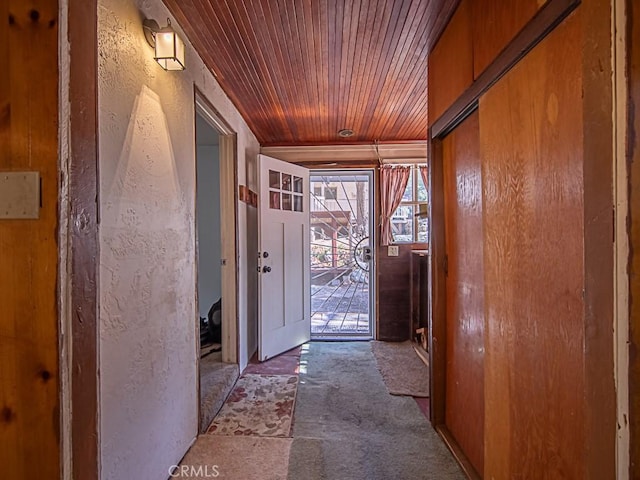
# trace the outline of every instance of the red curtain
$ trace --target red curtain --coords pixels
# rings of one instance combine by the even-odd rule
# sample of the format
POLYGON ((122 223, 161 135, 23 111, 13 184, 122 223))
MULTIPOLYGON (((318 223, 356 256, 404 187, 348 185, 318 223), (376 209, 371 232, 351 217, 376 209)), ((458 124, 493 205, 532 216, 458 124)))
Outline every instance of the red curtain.
POLYGON ((410 175, 411 170, 410 166, 383 165, 380 170, 381 200, 381 245, 386 246, 393 242, 393 238, 391 230, 391 217, 400 204, 410 175))
POLYGON ((425 165, 420 165, 419 168, 420 174, 424 183, 426 189, 429 191, 428 172, 428 167, 425 165))

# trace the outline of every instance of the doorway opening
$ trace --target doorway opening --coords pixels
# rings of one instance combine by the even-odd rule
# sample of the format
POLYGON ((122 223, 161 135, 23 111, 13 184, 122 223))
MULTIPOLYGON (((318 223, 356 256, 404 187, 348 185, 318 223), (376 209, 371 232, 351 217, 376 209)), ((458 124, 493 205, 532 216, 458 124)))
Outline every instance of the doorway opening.
POLYGON ((231 389, 239 374, 237 362, 237 276, 236 263, 237 253, 236 186, 236 135, 204 98, 196 93, 195 139, 196 143, 196 189, 195 200, 197 269, 196 282, 197 330, 199 341, 198 370, 199 374, 199 431, 204 432, 231 389))
POLYGON ((311 327, 312 340, 369 339, 373 338, 374 301, 373 268, 374 236, 371 215, 373 211, 373 172, 369 170, 326 170, 314 171, 310 176, 310 198, 311 327))
POLYGON ((197 191, 196 200, 198 263, 198 302, 200 337, 200 358, 219 351, 219 361, 222 361, 222 298, 221 233, 220 176, 219 133, 198 113, 196 119, 196 141, 197 191))

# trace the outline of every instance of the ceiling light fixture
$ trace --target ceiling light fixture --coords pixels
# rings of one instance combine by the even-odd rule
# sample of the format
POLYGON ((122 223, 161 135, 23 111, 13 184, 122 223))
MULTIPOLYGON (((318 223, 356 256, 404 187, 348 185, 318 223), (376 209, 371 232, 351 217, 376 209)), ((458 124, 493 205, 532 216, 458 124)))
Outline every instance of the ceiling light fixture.
POLYGON ((161 65, 163 69, 170 71, 180 71, 185 69, 185 50, 184 43, 177 33, 172 29, 170 19, 167 19, 167 26, 161 29, 154 19, 145 19, 143 22, 143 28, 146 40, 154 49, 154 59, 161 65))
POLYGON ((354 133, 353 130, 349 129, 343 129, 338 132, 338 135, 343 138, 347 138, 353 136, 354 133))

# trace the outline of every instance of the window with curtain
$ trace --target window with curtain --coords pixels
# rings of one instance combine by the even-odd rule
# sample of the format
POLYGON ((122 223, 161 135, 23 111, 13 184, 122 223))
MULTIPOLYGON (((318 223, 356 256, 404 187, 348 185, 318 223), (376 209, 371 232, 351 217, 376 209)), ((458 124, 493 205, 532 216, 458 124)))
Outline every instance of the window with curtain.
POLYGON ((412 165, 410 171, 408 181, 400 203, 391 218, 390 223, 390 227, 393 238, 393 243, 424 243, 428 242, 429 227, 428 210, 428 204, 429 198, 427 184, 427 168, 423 165, 412 165))

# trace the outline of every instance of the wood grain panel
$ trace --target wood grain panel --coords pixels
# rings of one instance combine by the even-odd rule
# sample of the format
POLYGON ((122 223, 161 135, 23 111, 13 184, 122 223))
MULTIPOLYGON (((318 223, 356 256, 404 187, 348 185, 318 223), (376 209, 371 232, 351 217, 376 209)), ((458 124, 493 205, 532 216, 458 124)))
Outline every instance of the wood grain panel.
POLYGON ((478 99, 498 80, 525 56, 550 32, 558 25, 580 4, 582 0, 549 0, 533 18, 519 32, 508 44, 488 67, 477 77, 469 88, 437 119, 430 121, 430 134, 432 138, 445 135, 477 107, 478 99))
POLYGON ((433 124, 473 82, 473 53, 471 27, 471 0, 462 0, 442 35, 435 46, 428 59, 429 109, 429 125, 433 124))
POLYGON ((475 80, 486 68, 514 38, 517 34, 533 17, 548 0, 474 0, 472 8, 473 69, 475 80))
POLYGON ((98 210, 97 205, 98 191, 97 82, 97 0, 68 0, 68 31, 70 48, 69 89, 69 174, 70 226, 69 230, 70 252, 70 272, 72 359, 71 397, 72 407, 72 477, 90 480, 99 478, 98 385, 98 341, 99 333, 97 304, 98 300, 98 210))
POLYGON ((585 413, 584 310, 583 133, 582 100, 581 19, 578 9, 546 38, 488 92, 480 101, 481 150, 483 173, 485 280, 485 478, 585 478, 585 413))
POLYGON ((629 104, 629 130, 627 155, 629 170, 629 223, 630 260, 629 267, 630 317, 630 350, 629 393, 630 421, 630 478, 640 478, 640 320, 640 261, 640 5, 627 1, 628 15, 629 42, 627 42, 628 54, 627 66, 628 70, 629 104))
POLYGON ((42 206, 38 220, 0 220, 0 335, 0 461, 5 479, 59 478, 59 402, 58 321, 56 290, 58 270, 57 236, 58 156, 58 2, 54 0, 11 0, 0 3, 0 50, 5 68, 0 83, 0 171, 39 171, 42 179, 42 206))
POLYGON ((479 117, 477 110, 442 141, 444 174, 446 255, 448 259, 448 271, 446 283, 446 390, 445 421, 447 428, 478 473, 482 474, 484 467, 484 287, 483 266, 482 185, 479 134, 479 117))
POLYGON ((411 277, 410 267, 412 246, 408 244, 399 245, 399 257, 391 257, 387 256, 387 246, 378 246, 377 251, 377 313, 378 320, 377 324, 378 334, 377 339, 385 341, 402 341, 411 339, 411 310, 410 299, 411 277))
POLYGON ((613 190, 613 157, 614 133, 612 107, 614 100, 612 89, 612 7, 609 3, 595 0, 583 0, 579 8, 582 26, 582 95, 584 126, 583 141, 584 221, 584 317, 585 335, 583 347, 585 364, 585 411, 584 467, 587 480, 605 480, 617 478, 616 469, 616 437, 617 433, 616 396, 614 378, 614 285, 614 268, 613 239, 614 235, 613 190))
POLYGON ((288 0, 259 0, 250 2, 197 0, 164 0, 167 5, 199 53, 243 116, 262 145, 346 144, 379 141, 383 142, 427 139, 427 55, 459 0, 436 0, 425 2, 406 0, 356 0, 319 2, 288 0), (354 130, 354 136, 347 139, 338 138, 337 131, 345 128, 354 130))
POLYGON ((430 269, 429 294, 429 300, 430 310, 428 319, 430 335, 429 340, 430 370, 430 419, 434 428, 445 424, 446 366, 446 312, 445 241, 444 184, 442 154, 442 139, 434 138, 430 145, 430 162, 429 189, 430 193, 429 214, 431 225, 429 232, 430 269))

